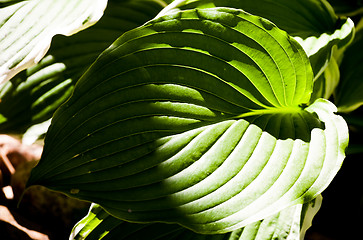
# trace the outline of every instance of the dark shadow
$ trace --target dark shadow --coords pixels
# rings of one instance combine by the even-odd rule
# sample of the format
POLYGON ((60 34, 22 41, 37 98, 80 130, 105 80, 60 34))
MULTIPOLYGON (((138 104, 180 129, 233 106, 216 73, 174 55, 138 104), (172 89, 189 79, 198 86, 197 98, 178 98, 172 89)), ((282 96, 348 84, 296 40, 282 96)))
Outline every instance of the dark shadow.
POLYGON ((29 235, 12 225, 6 222, 0 221, 0 227, 1 239, 4 240, 32 240, 29 235))

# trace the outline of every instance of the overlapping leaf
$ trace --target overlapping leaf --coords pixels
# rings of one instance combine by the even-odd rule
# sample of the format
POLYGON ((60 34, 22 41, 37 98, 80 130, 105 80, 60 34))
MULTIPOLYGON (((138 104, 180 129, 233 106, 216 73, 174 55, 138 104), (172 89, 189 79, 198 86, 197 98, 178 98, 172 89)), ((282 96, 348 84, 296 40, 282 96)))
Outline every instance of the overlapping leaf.
POLYGON ((164 7, 159 3, 155 1, 133 0, 127 0, 125 1, 110 1, 104 15, 98 23, 93 26, 70 37, 61 36, 59 35, 54 37, 51 48, 45 57, 36 65, 17 75, 10 81, 0 86, 0 131, 13 131, 22 132, 32 125, 49 119, 57 108, 69 97, 77 80, 93 62, 101 52, 107 48, 110 44, 125 32, 141 25, 155 16, 164 7))
POLYGON ((335 14, 333 8, 324 0, 310 0, 306 1, 296 0, 246 0, 242 1, 236 0, 189 0, 178 6, 182 9, 221 7, 230 7, 242 9, 248 12, 268 19, 277 25, 281 29, 286 31, 297 40, 303 47, 310 59, 316 78, 323 72, 330 58, 332 48, 336 45, 340 48, 348 44, 352 39, 354 32, 354 23, 348 18, 338 18, 335 14))
POLYGON ((337 59, 334 57, 332 57, 323 73, 316 79, 314 83, 314 87, 311 99, 311 101, 313 101, 317 99, 322 97, 323 98, 328 99, 332 96, 335 91, 336 88, 339 83, 340 77, 340 72, 337 59))
POLYGON ((310 202, 293 206, 263 220, 258 221, 247 226, 229 233, 217 235, 200 235, 176 225, 156 224, 135 224, 125 222, 110 215, 102 209, 99 205, 93 204, 87 216, 80 221, 73 229, 70 239, 80 240, 119 239, 137 239, 154 240, 158 239, 177 240, 193 239, 224 240, 231 240, 235 239, 244 240, 286 239, 303 239, 307 227, 311 227, 311 222, 316 213, 319 209, 321 204, 321 195, 317 198, 310 202))
POLYGON ((0 9, 0 84, 10 79, 19 72, 39 62, 48 50, 52 37, 57 34, 70 35, 75 33, 92 25, 99 20, 102 15, 108 0, 81 0, 77 1, 69 0, 55 0, 51 1, 45 0, 34 0, 30 1, 23 1, 0 9))
POLYGON ((297 42, 270 22, 237 9, 225 8, 213 8, 183 11, 164 16, 123 35, 105 52, 81 78, 71 98, 56 113, 47 135, 42 159, 32 172, 28 185, 40 184, 76 197, 98 203, 114 216, 128 221, 141 222, 157 221, 180 224, 197 232, 213 234, 232 231, 276 213, 288 207, 312 200, 328 185, 340 167, 347 142, 347 128, 343 119, 333 113, 336 109, 329 101, 319 100, 307 107, 312 89, 313 74, 306 54, 297 42))
POLYGON ((363 32, 361 29, 357 34, 354 41, 348 48, 344 53, 344 57, 340 66, 341 75, 339 87, 336 90, 335 100, 338 107, 339 111, 344 112, 349 112, 354 110, 363 105, 363 100, 362 96, 363 86, 362 82, 363 78, 363 70, 361 66, 363 59, 362 50, 363 36, 363 32))

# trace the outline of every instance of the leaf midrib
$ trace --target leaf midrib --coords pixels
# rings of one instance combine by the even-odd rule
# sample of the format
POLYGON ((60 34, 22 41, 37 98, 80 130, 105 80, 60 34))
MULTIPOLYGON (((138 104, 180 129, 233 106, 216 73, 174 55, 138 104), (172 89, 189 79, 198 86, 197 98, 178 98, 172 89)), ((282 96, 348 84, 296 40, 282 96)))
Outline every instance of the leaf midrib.
POLYGON ((304 109, 298 106, 291 106, 287 107, 279 107, 262 109, 258 109, 252 110, 249 112, 243 113, 232 118, 237 119, 246 118, 246 117, 263 115, 276 114, 298 114, 305 110, 304 109))

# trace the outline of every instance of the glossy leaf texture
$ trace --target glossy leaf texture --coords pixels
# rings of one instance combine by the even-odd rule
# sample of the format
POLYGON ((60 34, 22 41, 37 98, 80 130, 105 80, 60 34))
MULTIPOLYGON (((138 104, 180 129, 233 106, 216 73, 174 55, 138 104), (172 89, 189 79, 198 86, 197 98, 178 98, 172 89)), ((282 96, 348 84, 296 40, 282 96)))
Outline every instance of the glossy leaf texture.
POLYGON ((45 0, 33 0, 31 1, 23 1, 0 9, 0 83, 7 81, 21 71, 39 62, 46 53, 49 48, 52 37, 58 34, 67 35, 71 35, 92 25, 98 21, 102 16, 108 0, 81 0, 77 1, 69 0, 55 0, 51 1, 45 0))
POLYGON ((363 105, 363 98, 362 96, 363 86, 362 82, 363 78, 363 70, 361 66, 363 59, 363 51, 362 47, 363 41, 363 30, 359 30, 356 35, 356 37, 352 44, 350 45, 344 53, 343 59, 340 65, 340 73, 341 75, 340 82, 336 90, 335 99, 336 104, 340 112, 350 112, 358 108, 363 105))
POLYGON ((332 103, 321 99, 306 108, 312 89, 313 74, 306 54, 296 41, 267 20, 236 9, 226 8, 184 10, 156 19, 139 28, 126 33, 105 51, 78 82, 72 96, 55 114, 46 138, 42 159, 32 172, 28 185, 40 184, 78 198, 98 203, 108 212, 121 219, 136 222, 148 222, 157 221, 180 224, 197 232, 212 234, 232 231, 276 213, 290 206, 310 201, 326 188, 340 167, 348 139, 347 127, 343 119, 333 113, 336 109, 332 103))
POLYGON ((125 32, 141 25, 154 17, 163 7, 160 2, 146 0, 126 0, 124 1, 109 1, 108 5, 103 16, 99 22, 89 28, 69 37, 58 35, 53 38, 52 44, 50 49, 46 56, 37 64, 18 74, 11 80, 0 86, 0 132, 13 132, 22 133, 28 128, 33 125, 49 119, 57 108, 71 95, 73 88, 78 79, 105 49, 120 36, 125 32))
POLYGON ((353 37, 354 33, 354 23, 348 18, 340 18, 335 14, 333 9, 326 0, 308 0, 304 1, 298 0, 259 0, 257 5, 255 0, 246 0, 242 1, 238 0, 188 0, 179 6, 182 9, 221 7, 229 7, 242 9, 248 12, 265 18, 270 20, 280 28, 286 31, 298 41, 303 47, 310 59, 314 74, 318 78, 324 70, 331 56, 331 51, 334 46, 341 48, 347 45, 353 37))
POLYGON ((155 224, 138 224, 125 222, 110 215, 97 204, 92 205, 86 217, 79 221, 73 229, 69 240, 97 240, 101 239, 106 240, 120 239, 137 240, 160 240, 164 239, 173 240, 197 239, 202 240, 231 240, 235 239, 242 240, 290 239, 293 240, 303 239, 307 229, 305 226, 310 227, 312 219, 320 208, 321 202, 321 195, 318 198, 304 204, 299 204, 288 208, 267 218, 250 224, 245 227, 226 234, 210 235, 203 235, 195 233, 178 225, 157 223, 155 224))

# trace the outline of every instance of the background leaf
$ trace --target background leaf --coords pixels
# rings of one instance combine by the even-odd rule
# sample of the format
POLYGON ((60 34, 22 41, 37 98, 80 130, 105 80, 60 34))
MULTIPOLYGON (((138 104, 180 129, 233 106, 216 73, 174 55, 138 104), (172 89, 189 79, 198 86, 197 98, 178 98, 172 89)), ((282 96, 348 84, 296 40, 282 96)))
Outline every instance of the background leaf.
POLYGON ((350 16, 358 15, 363 13, 363 2, 360 0, 328 0, 328 1, 333 7, 336 13, 341 15, 350 16))
POLYGON ((315 101, 316 99, 321 98, 329 99, 335 92, 335 90, 340 80, 340 72, 338 63, 339 59, 339 57, 334 57, 334 53, 332 58, 330 58, 329 62, 326 68, 322 74, 316 79, 314 83, 314 87, 311 99, 311 102, 315 101))
POLYGON ((341 74, 340 83, 336 90, 335 99, 336 104, 340 112, 349 112, 355 110, 363 104, 362 92, 363 90, 362 77, 363 71, 361 67, 361 64, 363 60, 362 54, 363 32, 362 30, 359 30, 356 35, 355 39, 351 45, 347 49, 344 53, 343 59, 340 65, 340 72, 341 74))
POLYGON ((71 35, 92 25, 100 19, 107 4, 107 0, 81 0, 77 1, 65 0, 56 0, 52 1, 44 0, 34 0, 30 1, 22 1, 16 4, 0 9, 0 84, 10 79, 19 72, 39 62, 48 50, 52 37, 57 34, 71 35))
POLYGON ((142 222, 159 221, 180 224, 197 232, 213 234, 232 231, 276 213, 288 207, 312 200, 325 189, 341 166, 348 137, 346 124, 341 117, 334 115, 336 107, 326 100, 318 100, 306 108, 312 89, 312 73, 307 56, 299 44, 285 33, 268 21, 236 9, 226 8, 188 10, 167 15, 125 34, 107 49, 79 81, 71 98, 56 113, 48 133, 42 158, 32 173, 27 185, 40 184, 75 197, 98 203, 114 216, 129 221, 142 222))
POLYGON ((57 108, 71 95, 74 85, 79 78, 87 69, 102 51, 106 49, 112 42, 125 32, 141 25, 155 16, 163 7, 160 3, 155 1, 133 0, 133 1, 128 0, 124 1, 110 1, 104 15, 98 23, 91 27, 74 35, 69 37, 58 35, 54 37, 50 50, 44 58, 37 64, 18 74, 10 81, 0 86, 0 132, 24 132, 28 127, 49 119, 57 108))

